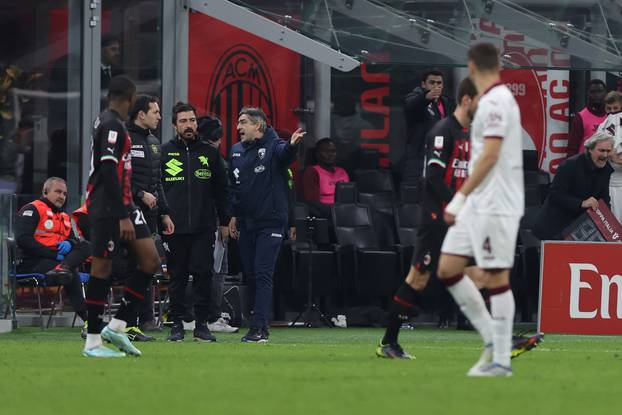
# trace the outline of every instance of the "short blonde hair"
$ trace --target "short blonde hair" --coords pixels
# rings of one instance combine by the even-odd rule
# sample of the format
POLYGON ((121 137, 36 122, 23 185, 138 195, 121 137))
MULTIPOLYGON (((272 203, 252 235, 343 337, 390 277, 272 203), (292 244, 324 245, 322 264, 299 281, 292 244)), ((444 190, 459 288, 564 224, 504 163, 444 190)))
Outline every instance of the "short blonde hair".
POLYGON ((593 150, 598 143, 606 141, 610 141, 613 145, 614 140, 613 136, 603 131, 598 131, 585 141, 584 145, 587 150, 593 150))
POLYGON ((618 91, 610 91, 606 96, 604 102, 607 104, 612 104, 616 102, 621 103, 622 105, 622 93, 618 91))

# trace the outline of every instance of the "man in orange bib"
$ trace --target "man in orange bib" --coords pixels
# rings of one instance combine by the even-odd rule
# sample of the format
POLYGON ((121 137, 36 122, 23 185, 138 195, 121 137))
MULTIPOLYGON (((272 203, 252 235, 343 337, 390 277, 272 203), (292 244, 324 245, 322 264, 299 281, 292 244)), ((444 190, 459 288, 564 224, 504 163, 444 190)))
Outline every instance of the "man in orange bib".
POLYGON ((16 220, 16 242, 21 251, 21 261, 18 266, 18 273, 38 273, 47 274, 48 284, 57 285, 63 285, 74 310, 86 322, 86 306, 76 269, 90 256, 90 246, 88 242, 77 238, 72 231, 72 226, 69 215, 63 210, 67 196, 67 186, 65 180, 57 177, 50 177, 45 181, 41 198, 25 205, 19 210, 16 220))

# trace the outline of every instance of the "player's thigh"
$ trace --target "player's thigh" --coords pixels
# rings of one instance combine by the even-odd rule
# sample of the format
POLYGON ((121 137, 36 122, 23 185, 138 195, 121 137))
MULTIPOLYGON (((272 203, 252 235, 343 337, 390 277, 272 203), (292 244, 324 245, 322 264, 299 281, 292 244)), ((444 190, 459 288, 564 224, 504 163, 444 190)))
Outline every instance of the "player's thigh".
POLYGON ((447 232, 447 227, 440 225, 423 225, 418 231, 414 250, 411 263, 420 273, 430 273, 435 271, 438 267, 438 263, 444 238, 447 232))
POLYGON ((156 273, 160 264, 159 256, 144 214, 139 208, 134 207, 130 209, 130 218, 133 223, 135 231, 136 239, 132 241, 127 242, 128 247, 132 253, 140 270, 147 273, 156 273))
POLYGON ((449 228, 443 242, 441 249, 441 255, 439 260, 438 275, 440 279, 449 278, 462 273, 471 260, 473 253, 467 225, 466 227, 467 220, 461 220, 449 228))
POLYGON ((160 259, 152 237, 150 236, 145 237, 128 242, 128 247, 132 253, 140 270, 147 273, 156 273, 160 264, 160 259))
POLYGON ((425 288, 432 273, 436 271, 438 267, 442 243, 447 230, 447 226, 429 225, 423 225, 418 232, 409 272, 406 278, 406 283, 415 289, 421 290, 425 288))
POLYGON ((91 222, 90 237, 91 235, 91 255, 95 258, 110 259, 121 252, 122 248, 120 245, 120 234, 119 219, 113 218, 103 218, 99 219, 96 219, 91 222))
POLYGON ((520 217, 516 216, 503 216, 476 214, 468 224, 476 265, 485 270, 504 269, 511 269, 513 265, 520 217))

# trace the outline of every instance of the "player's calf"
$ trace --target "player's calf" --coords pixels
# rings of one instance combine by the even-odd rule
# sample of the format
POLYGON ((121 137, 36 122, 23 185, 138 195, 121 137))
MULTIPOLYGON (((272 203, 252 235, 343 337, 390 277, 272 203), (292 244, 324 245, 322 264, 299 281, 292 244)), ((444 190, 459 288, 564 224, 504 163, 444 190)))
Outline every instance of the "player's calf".
POLYGON ((410 318, 415 316, 419 313, 419 309, 417 305, 420 301, 421 293, 414 289, 404 281, 398 289, 393 297, 389 306, 389 313, 387 327, 385 334, 380 345, 397 344, 399 330, 402 324, 410 318))

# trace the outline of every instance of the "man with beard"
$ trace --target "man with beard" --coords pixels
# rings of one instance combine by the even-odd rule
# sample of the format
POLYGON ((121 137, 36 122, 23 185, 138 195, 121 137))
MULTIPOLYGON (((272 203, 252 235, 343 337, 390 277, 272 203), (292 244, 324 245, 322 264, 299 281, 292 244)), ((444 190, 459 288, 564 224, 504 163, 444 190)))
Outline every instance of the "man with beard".
MULTIPOLYGON (((161 168, 163 189, 169 205, 171 219, 175 224, 175 233, 164 237, 170 251, 168 258, 168 268, 171 275, 171 281, 169 285, 170 305, 170 317, 173 322, 168 341, 182 341, 184 337, 183 317, 186 309, 185 292, 190 273, 193 277, 192 285, 196 300, 194 305, 195 317, 194 341, 211 342, 217 341, 207 326, 212 285, 215 233, 218 224, 228 224, 229 220, 227 208, 227 174, 218 149, 199 139, 196 109, 189 103, 178 102, 173 108, 172 122, 177 134, 173 139, 162 146, 161 168)), ((228 226, 219 226, 219 237, 222 241, 228 237, 228 226)))

